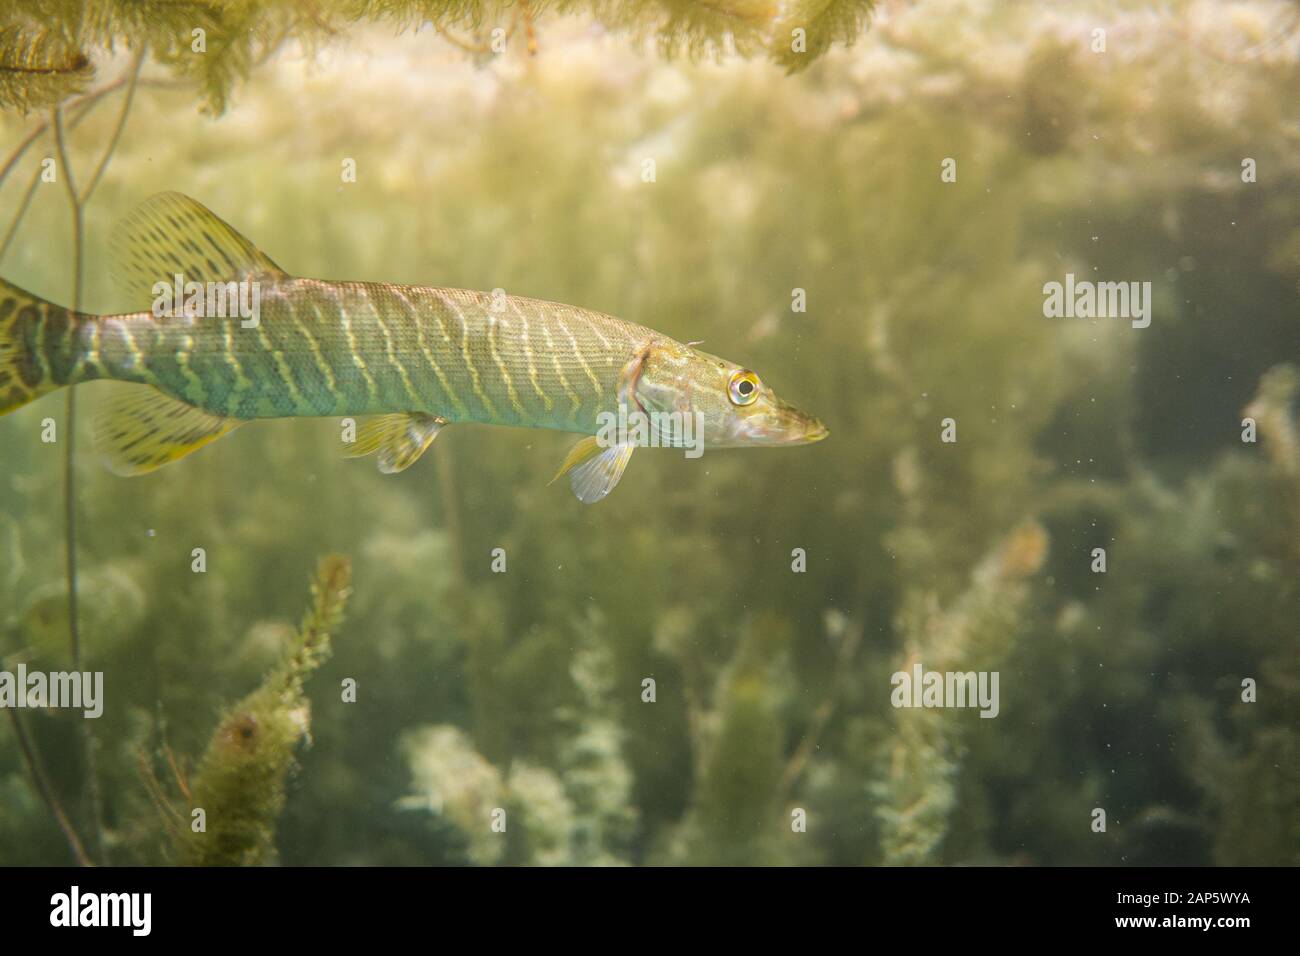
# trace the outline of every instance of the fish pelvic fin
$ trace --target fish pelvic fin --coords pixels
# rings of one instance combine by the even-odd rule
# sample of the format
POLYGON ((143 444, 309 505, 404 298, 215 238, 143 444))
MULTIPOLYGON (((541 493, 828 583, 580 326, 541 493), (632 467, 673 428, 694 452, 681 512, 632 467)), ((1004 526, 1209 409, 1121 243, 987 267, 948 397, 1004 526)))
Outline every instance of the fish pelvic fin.
POLYGON ((399 473, 414 464, 430 446, 441 430, 448 423, 446 419, 424 413, 387 414, 367 419, 359 425, 355 441, 345 454, 349 458, 358 458, 377 453, 379 470, 386 474, 399 473))
POLYGON ((71 313, 0 279, 0 415, 8 414, 68 382, 55 381, 50 371, 53 363, 43 360, 40 342, 46 335, 43 325, 50 322, 60 322, 59 336, 65 335, 75 317, 71 313))
POLYGON ((587 436, 572 447, 551 482, 568 473, 571 487, 576 497, 585 504, 592 504, 604 499, 618 484, 636 446, 631 444, 617 444, 603 449, 596 436, 587 436))
POLYGON ((144 201, 120 221, 112 236, 111 245, 115 279, 136 308, 148 309, 155 300, 154 286, 162 281, 170 288, 179 274, 183 282, 220 283, 258 276, 273 280, 287 274, 249 240, 199 202, 179 192, 162 192, 144 201))
POLYGON ((243 420, 218 416, 165 395, 151 386, 115 383, 96 410, 93 421, 93 438, 95 447, 109 469, 122 476, 133 476, 147 473, 186 456, 223 436, 242 424, 243 420))

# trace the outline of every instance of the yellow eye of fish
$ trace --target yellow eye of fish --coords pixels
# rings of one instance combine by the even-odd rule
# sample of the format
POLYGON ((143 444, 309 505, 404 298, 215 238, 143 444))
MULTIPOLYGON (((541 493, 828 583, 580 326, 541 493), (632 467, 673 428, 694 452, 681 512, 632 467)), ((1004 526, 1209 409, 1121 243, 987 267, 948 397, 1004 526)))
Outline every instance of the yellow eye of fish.
POLYGON ((757 399, 759 390, 759 379, 753 372, 741 369, 733 373, 730 379, 728 388, 729 398, 734 404, 742 406, 751 404, 757 399))

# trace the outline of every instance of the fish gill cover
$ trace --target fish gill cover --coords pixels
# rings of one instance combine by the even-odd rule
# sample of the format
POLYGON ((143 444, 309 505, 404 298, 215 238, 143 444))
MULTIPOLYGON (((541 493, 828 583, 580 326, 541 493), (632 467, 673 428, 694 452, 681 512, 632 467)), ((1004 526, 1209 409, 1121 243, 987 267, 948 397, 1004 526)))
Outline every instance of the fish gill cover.
POLYGON ((16 0, 0 16, 0 410, 0 573, 0 864, 1300 864, 1300 431, 1300 170, 1294 94, 1300 87, 1300 13, 1288 2, 1032 5, 986 0, 898 2, 329 0, 238 3, 16 0), (641 402, 650 411, 710 410, 752 440, 751 393, 772 389, 831 435, 808 448, 709 448, 700 456, 627 448, 583 447, 574 490, 610 496, 587 508, 551 478, 574 440, 557 429, 462 425, 519 401, 533 421, 641 402), (138 314, 140 287, 121 289, 120 221, 150 224, 130 253, 260 282, 262 318, 138 314), (408 388, 445 409, 347 406, 340 376, 374 399, 408 388), (303 406, 282 421, 255 414, 271 380, 296 385, 303 406), (284 277, 384 284, 387 297, 287 289, 284 277), (137 211, 158 191, 181 196, 185 220, 165 225, 137 211), (327 553, 307 624, 288 624, 317 558, 327 553), (62 705, 102 676, 102 715, 62 705), (111 461, 169 465, 129 479, 101 466, 105 440, 111 461), (579 311, 636 324, 625 343, 596 319, 579 328, 579 311), (129 380, 59 388, 80 369, 129 380), (344 456, 374 450, 396 475, 344 456))

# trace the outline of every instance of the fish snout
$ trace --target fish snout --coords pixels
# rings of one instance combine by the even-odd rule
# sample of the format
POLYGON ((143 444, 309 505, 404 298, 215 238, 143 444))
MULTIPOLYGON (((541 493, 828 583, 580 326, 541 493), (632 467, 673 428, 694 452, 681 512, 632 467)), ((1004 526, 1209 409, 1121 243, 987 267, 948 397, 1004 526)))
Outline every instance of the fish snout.
POLYGON ((829 435, 829 430, 821 420, 810 416, 807 418, 807 424, 803 435, 799 442, 803 443, 811 443, 823 440, 829 435))
POLYGON ((829 430, 818 418, 807 414, 783 402, 779 402, 768 413, 752 416, 742 424, 739 430, 739 444, 777 446, 786 446, 807 444, 822 440, 828 436, 829 430))

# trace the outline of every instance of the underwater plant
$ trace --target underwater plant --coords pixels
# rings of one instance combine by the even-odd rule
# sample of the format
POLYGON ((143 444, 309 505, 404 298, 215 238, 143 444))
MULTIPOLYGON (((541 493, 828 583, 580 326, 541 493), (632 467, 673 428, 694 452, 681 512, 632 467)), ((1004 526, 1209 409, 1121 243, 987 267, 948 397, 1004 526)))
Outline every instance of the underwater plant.
MULTIPOLYGON (((312 601, 283 664, 267 676, 260 687, 225 710, 196 768, 192 781, 185 785, 186 813, 180 813, 166 804, 161 794, 156 794, 163 812, 173 815, 174 852, 182 865, 215 866, 262 865, 275 859, 275 828, 285 802, 286 778, 292 767, 297 744, 310 737, 311 709, 304 692, 305 681, 331 654, 331 634, 341 621, 350 592, 351 565, 347 559, 333 554, 321 560, 311 586, 312 601)), ((156 791, 159 784, 149 777, 156 791)))
MULTIPOLYGON (((1 13, 0 63, 38 69, 0 71, 0 273, 48 301, 105 313, 122 310, 107 253, 113 222, 158 188, 183 190, 230 218, 294 273, 466 288, 589 305, 757 368, 826 421, 833 437, 793 454, 646 455, 605 504, 586 510, 546 481, 565 454, 563 437, 544 430, 455 428, 409 469, 389 477, 339 458, 341 421, 259 423, 157 473, 125 481, 91 462, 88 421, 65 422, 49 395, 0 420, 0 635, 5 666, 70 667, 69 623, 79 621, 85 669, 103 670, 114 697, 90 735, 59 712, 30 711, 0 722, 0 862, 534 865, 1296 864, 1297 640, 1296 307, 1300 276, 1300 161, 1285 113, 1300 78, 1290 4, 1103 4, 1108 51, 1091 49, 1092 13, 986 0, 859 3, 459 3, 19 4, 1 13), (330 551, 353 556, 349 632, 311 682, 290 693, 280 655, 295 635, 279 618, 304 566, 330 551), (1151 279, 1151 326, 1044 315, 1043 287, 1069 275, 1151 279), (922 670, 1000 672, 999 715, 892 706, 892 676, 922 670), (71 474, 77 605, 70 616, 59 481, 71 474), (792 15, 822 24, 806 36, 816 58, 788 62, 792 15), (351 679, 363 705, 336 707, 338 682, 351 679), (193 807, 207 809, 207 839, 187 832, 193 807), (206 754, 195 773, 167 754, 206 754), (158 789, 139 785, 143 749, 158 789)), ((90 382, 79 400, 95 410, 110 386, 90 382)))
POLYGON ((615 4, 597 0, 252 0, 231 6, 186 0, 11 0, 0 20, 0 108, 26 110, 45 108, 86 89, 97 73, 90 51, 122 43, 151 49, 153 58, 179 78, 197 84, 212 111, 224 111, 235 84, 291 37, 318 44, 334 40, 339 33, 359 22, 388 22, 404 28, 430 23, 460 49, 479 56, 499 53, 512 38, 522 35, 532 55, 548 22, 560 17, 583 17, 604 28, 636 37, 652 37, 662 54, 718 55, 728 49, 744 54, 765 53, 791 72, 805 69, 836 44, 850 44, 868 24, 875 0, 805 0, 783 5, 767 0, 629 0, 615 4))

